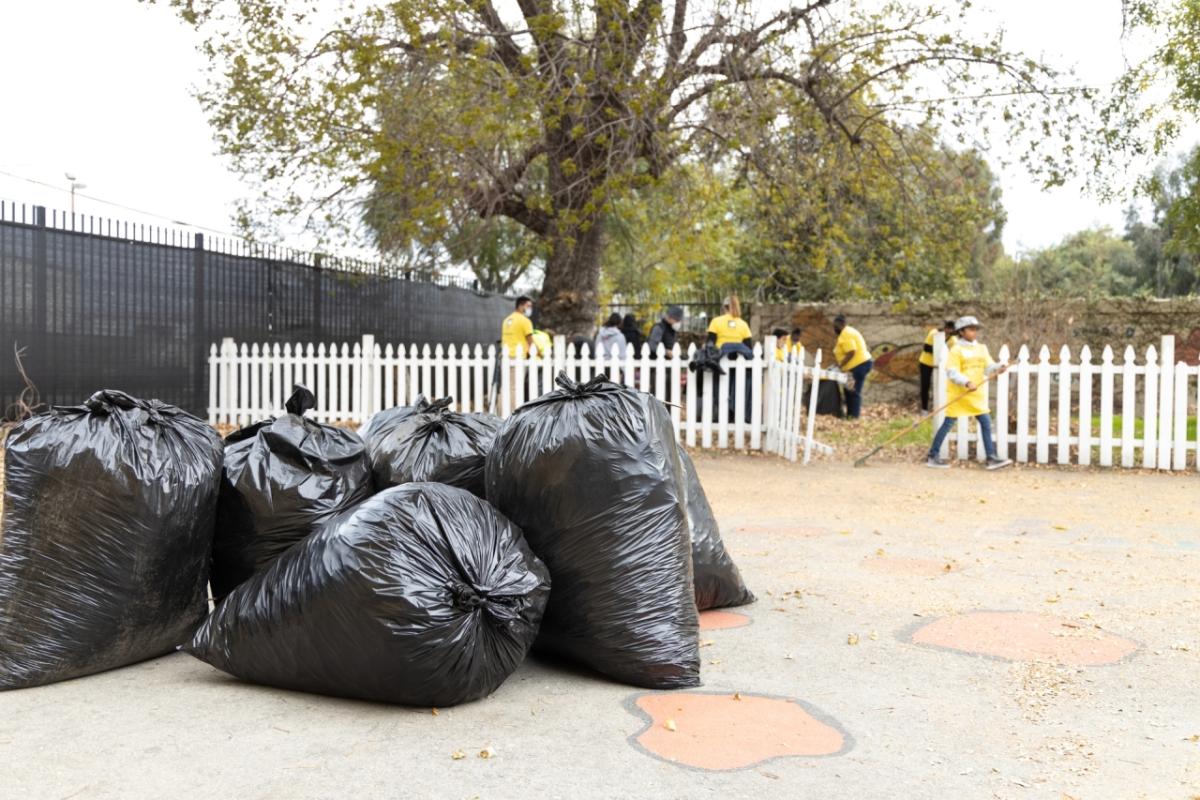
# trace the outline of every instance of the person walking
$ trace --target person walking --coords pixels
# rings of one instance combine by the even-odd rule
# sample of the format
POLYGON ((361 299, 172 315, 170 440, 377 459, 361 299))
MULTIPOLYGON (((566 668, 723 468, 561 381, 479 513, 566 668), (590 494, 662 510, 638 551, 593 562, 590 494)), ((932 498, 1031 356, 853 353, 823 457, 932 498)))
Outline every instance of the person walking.
POLYGON ((834 358, 838 367, 850 376, 845 389, 846 398, 847 418, 856 420, 861 416, 862 396, 868 374, 874 365, 864 338, 858 330, 847 325, 845 315, 837 315, 833 322, 833 328, 837 338, 834 350, 834 358))
POLYGON ((622 360, 626 358, 627 342, 621 329, 622 321, 621 315, 617 313, 612 313, 601 328, 596 337, 595 344, 596 350, 600 353, 602 358, 609 358, 615 350, 616 355, 622 360))
POLYGON ((657 348, 659 344, 663 345, 665 357, 670 357, 677 340, 677 333, 683 318, 683 310, 680 306, 674 305, 669 307, 663 317, 652 327, 647 342, 651 358, 656 357, 657 348))
POLYGON ((723 313, 712 320, 707 330, 706 341, 721 350, 726 344, 743 344, 748 347, 752 347, 752 334, 749 325, 742 319, 739 301, 736 295, 732 295, 723 302, 722 309, 723 313))
POLYGON ((984 382, 987 377, 1003 373, 1008 368, 1008 364, 998 364, 993 360, 987 346, 977 341, 980 324, 975 316, 963 316, 954 323, 959 338, 947 357, 946 371, 948 380, 955 385, 948 390, 954 398, 946 410, 946 417, 936 434, 926 458, 926 466, 933 468, 949 468, 949 462, 939 456, 942 446, 952 427, 963 417, 974 417, 978 423, 986 454, 986 469, 993 470, 1009 466, 1013 462, 998 457, 993 438, 987 388, 984 382))
MULTIPOLYGON (((938 328, 930 328, 925 339, 922 352, 919 358, 920 392, 921 410, 927 413, 930 409, 932 378, 935 366, 934 351, 934 341, 938 328)), ((952 348, 957 340, 954 334, 955 330, 955 320, 945 320, 942 329, 945 335, 945 343, 948 350, 952 348)))

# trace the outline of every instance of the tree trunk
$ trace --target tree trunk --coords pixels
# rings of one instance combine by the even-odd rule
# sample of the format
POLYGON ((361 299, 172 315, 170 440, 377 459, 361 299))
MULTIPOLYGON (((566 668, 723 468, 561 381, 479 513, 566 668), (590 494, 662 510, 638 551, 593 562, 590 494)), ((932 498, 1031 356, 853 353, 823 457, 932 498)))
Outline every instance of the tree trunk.
POLYGON ((570 339, 577 336, 594 337, 599 312, 598 293, 603 240, 602 219, 596 215, 583 224, 567 226, 554 231, 549 241, 550 254, 547 260, 541 295, 539 299, 539 320, 542 328, 570 339))

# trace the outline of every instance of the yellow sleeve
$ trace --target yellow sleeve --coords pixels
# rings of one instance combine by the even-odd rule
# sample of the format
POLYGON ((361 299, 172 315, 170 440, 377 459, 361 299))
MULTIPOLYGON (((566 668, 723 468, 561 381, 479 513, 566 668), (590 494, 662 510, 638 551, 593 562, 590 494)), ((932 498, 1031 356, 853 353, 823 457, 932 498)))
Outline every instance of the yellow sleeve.
POLYGON ((707 333, 710 333, 719 335, 718 326, 718 322, 722 317, 716 317, 711 320, 710 324, 707 329, 707 333))
POLYGON ((532 335, 534 329, 531 320, 522 314, 518 320, 518 333, 522 338, 532 335))
POLYGON ((924 344, 933 346, 936 329, 930 329, 924 341, 924 344))
POLYGON ((739 341, 745 339, 752 338, 752 333, 748 324, 743 320, 739 319, 739 332, 742 334, 739 341))

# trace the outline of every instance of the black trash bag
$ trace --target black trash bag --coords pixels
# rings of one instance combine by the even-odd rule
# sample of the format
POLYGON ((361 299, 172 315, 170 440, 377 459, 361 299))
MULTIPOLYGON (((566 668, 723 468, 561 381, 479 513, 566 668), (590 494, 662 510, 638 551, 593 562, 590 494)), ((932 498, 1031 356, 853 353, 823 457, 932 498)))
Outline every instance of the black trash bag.
POLYGON ((484 462, 502 422, 499 418, 490 414, 468 414, 451 411, 452 397, 430 403, 420 396, 415 406, 389 410, 376 415, 363 432, 376 489, 381 489, 410 482, 437 482, 466 489, 479 497, 485 497, 484 462))
POLYGON ((206 423, 158 400, 140 400, 116 391, 100 391, 78 407, 56 407, 13 428, 6 441, 3 519, 0 529, 0 689, 40 685, 103 671, 167 654, 191 635, 207 613, 207 585, 222 452, 220 437, 206 423))
POLYGON ((519 529, 482 500, 461 489, 433 483, 412 483, 382 491, 339 517, 277 559, 266 571, 254 575, 224 599, 184 650, 226 672, 246 680, 294 690, 418 706, 448 706, 481 698, 495 690, 519 665, 534 642, 550 589, 549 572, 530 550, 519 529))
POLYGON ((243 428, 226 437, 216 533, 213 547, 212 590, 218 599, 270 563, 293 544, 314 532, 324 521, 369 497, 372 492, 370 469, 363 441, 355 432, 306 419, 301 415, 315 406, 315 398, 307 388, 297 385, 286 405, 287 414, 243 428))
POLYGON ((696 607, 700 610, 744 605, 754 602, 756 598, 746 587, 736 566, 726 550, 716 521, 690 456, 683 449, 679 448, 685 479, 687 495, 687 514, 691 536, 691 547, 696 607))
POLYGON ((692 687, 699 683, 698 618, 694 599, 683 478, 669 413, 660 401, 599 376, 581 385, 560 374, 556 382, 561 388, 524 405, 506 421, 487 460, 488 500, 523 530, 534 552, 546 562, 555 583, 537 647, 578 661, 622 682, 652 688, 692 687))

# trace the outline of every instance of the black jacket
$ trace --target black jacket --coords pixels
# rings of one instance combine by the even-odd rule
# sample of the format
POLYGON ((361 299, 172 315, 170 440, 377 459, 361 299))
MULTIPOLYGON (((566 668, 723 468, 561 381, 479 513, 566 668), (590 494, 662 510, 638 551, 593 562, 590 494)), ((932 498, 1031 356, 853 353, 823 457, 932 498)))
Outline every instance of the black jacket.
POLYGON ((647 342, 650 349, 651 356, 654 356, 657 346, 661 342, 664 348, 664 352, 669 353, 675 345, 677 340, 677 333, 665 318, 655 324, 651 330, 647 342))

